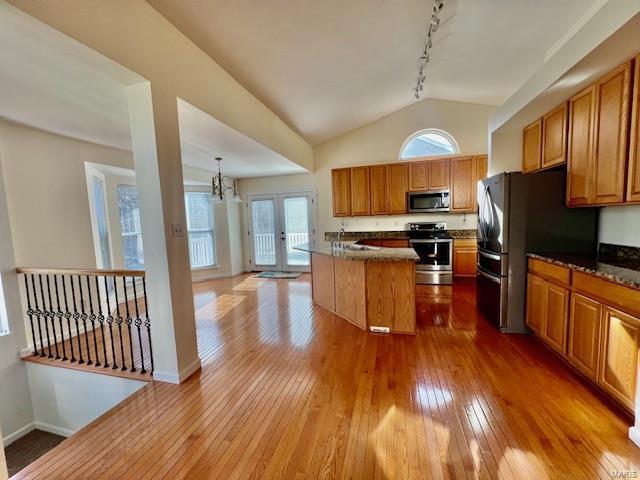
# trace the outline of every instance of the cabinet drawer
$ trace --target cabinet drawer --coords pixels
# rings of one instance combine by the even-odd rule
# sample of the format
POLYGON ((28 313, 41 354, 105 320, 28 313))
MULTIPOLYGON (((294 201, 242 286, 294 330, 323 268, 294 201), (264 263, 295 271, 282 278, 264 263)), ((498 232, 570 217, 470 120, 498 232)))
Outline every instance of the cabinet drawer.
POLYGON ((607 305, 620 309, 625 312, 635 316, 640 316, 640 290, 638 290, 611 282, 595 276, 576 271, 573 274, 573 289, 577 292, 598 300, 607 305))
POLYGON ((569 268, 553 264, 536 259, 530 258, 528 261, 528 267, 529 271, 549 280, 565 285, 570 285, 571 281, 571 271, 569 268))
POLYGON ((458 247, 465 248, 477 248, 477 239, 475 238, 462 238, 458 239, 454 239, 453 244, 454 242, 454 248, 458 247))

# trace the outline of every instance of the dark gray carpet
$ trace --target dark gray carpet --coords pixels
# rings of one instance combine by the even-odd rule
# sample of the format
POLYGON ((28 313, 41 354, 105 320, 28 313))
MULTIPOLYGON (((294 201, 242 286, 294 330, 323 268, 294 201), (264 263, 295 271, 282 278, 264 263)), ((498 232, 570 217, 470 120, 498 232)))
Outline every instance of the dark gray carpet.
POLYGON ((14 442, 5 449, 9 477, 14 475, 63 441, 65 437, 38 430, 34 430, 14 442))

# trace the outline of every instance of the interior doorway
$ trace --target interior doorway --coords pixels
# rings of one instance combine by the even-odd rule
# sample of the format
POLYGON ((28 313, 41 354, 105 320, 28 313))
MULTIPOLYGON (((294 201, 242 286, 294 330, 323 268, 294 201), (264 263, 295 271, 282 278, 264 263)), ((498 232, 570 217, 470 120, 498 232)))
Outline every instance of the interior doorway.
POLYGON ((315 229, 315 195, 311 192, 294 193, 263 195, 251 195, 247 197, 250 245, 251 256, 250 261, 252 270, 263 271, 267 270, 282 271, 310 271, 310 254, 295 249, 295 247, 304 244, 313 244, 315 229))

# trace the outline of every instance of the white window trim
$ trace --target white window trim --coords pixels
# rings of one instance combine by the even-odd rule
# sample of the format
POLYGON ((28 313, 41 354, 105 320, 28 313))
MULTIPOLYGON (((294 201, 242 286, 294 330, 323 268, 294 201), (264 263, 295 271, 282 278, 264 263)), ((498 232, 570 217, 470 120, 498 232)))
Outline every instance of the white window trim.
POLYGON ((4 294, 4 289, 2 279, 0 275, 0 337, 8 335, 11 333, 8 318, 4 294))
MULTIPOLYGON (((460 148, 457 142, 453 136, 449 133, 443 130, 434 128, 427 128, 418 131, 409 136, 402 145, 399 151, 398 158, 400 160, 411 160, 411 158, 423 158, 421 157, 409 157, 405 158, 402 155, 408 144, 416 138, 422 135, 431 133, 440 135, 446 138, 452 144, 454 148, 454 152, 447 155, 459 155, 461 152, 460 148)), ((430 155, 435 157, 444 156, 448 156, 446 155, 430 155)))
POLYGON ((189 221, 188 216, 186 217, 187 229, 187 239, 189 242, 189 234, 192 232, 212 232, 213 243, 214 263, 211 265, 199 267, 194 267, 190 264, 191 271, 200 271, 214 269, 218 269, 219 267, 218 261, 217 240, 215 224, 215 203, 213 202, 213 198, 209 189, 195 187, 185 188, 184 192, 185 198, 185 215, 187 215, 186 208, 186 198, 189 193, 206 193, 210 195, 209 200, 211 208, 211 219, 212 229, 199 229, 189 230, 189 221))

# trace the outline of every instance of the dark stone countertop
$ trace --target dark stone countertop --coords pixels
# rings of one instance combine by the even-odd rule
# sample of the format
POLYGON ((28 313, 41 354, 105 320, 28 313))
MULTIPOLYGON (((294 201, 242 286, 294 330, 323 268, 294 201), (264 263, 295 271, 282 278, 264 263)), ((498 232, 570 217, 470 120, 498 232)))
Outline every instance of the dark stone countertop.
POLYGON ((640 289, 640 259, 634 258, 613 257, 591 254, 543 253, 539 254, 533 253, 528 253, 527 256, 552 263, 558 265, 563 266, 592 275, 629 287, 640 289))
POLYGON ((347 260, 382 262, 407 261, 418 261, 419 257, 413 248, 395 248, 373 247, 363 250, 336 249, 324 244, 317 246, 311 246, 307 243, 293 248, 305 252, 330 256, 347 260))
MULTIPOLYGON (((400 231, 366 231, 362 232, 352 231, 343 232, 342 240, 347 241, 355 241, 369 239, 409 239, 408 232, 409 231, 404 230, 400 231)), ((452 238, 477 238, 477 229, 464 229, 462 230, 447 230, 447 233, 451 235, 452 238)), ((325 232, 325 241, 337 241, 338 236, 338 232, 325 232)))

